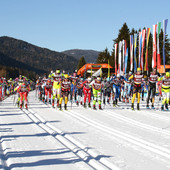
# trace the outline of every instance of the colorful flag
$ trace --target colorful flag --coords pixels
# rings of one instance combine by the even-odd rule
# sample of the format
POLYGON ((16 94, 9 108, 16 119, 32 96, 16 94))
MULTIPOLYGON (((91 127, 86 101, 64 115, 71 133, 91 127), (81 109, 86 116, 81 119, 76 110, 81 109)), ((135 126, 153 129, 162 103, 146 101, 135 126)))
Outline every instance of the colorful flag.
POLYGON ((163 58, 164 72, 165 70, 165 42, 166 30, 168 22, 168 19, 164 20, 163 21, 163 58))
POLYGON ((128 56, 128 49, 127 47, 126 51, 125 64, 125 72, 123 73, 126 73, 127 68, 128 56))
POLYGON ((137 34, 134 34, 134 72, 138 71, 137 70, 137 65, 136 54, 137 40, 137 34))
POLYGON ((122 41, 120 41, 119 44, 119 56, 118 69, 118 73, 121 74, 121 70, 122 60, 122 41))
POLYGON ((159 36, 161 28, 161 22, 158 22, 157 25, 158 26, 157 29, 157 68, 159 69, 162 67, 160 66, 161 64, 160 52, 159 47, 159 36))
POLYGON ((123 49, 123 54, 122 59, 123 67, 123 71, 124 73, 124 68, 125 56, 125 40, 122 41, 123 45, 122 43, 123 49))
POLYGON ((142 32, 139 32, 139 54, 138 63, 138 67, 142 66, 141 65, 141 56, 142 42, 142 32))
POLYGON ((133 71, 133 35, 130 35, 130 70, 133 71))
POLYGON ((148 48, 149 42, 150 32, 151 28, 147 28, 147 38, 146 47, 145 60, 145 69, 143 70, 148 71, 148 48))
POLYGON ((117 56, 117 48, 118 44, 115 44, 115 73, 117 76, 117 58, 116 60, 117 56))
POLYGON ((126 54, 126 40, 124 40, 124 58, 123 69, 123 73, 125 73, 125 64, 126 60, 125 62, 126 54))
POLYGON ((144 64, 142 63, 144 63, 144 59, 143 55, 145 43, 145 38, 146 30, 144 30, 146 29, 142 30, 142 46, 141 59, 141 70, 143 71, 144 64))
POLYGON ((152 64, 152 68, 155 68, 157 63, 156 62, 156 52, 157 54, 156 49, 156 32, 157 24, 156 24, 154 25, 153 26, 153 53, 152 64))

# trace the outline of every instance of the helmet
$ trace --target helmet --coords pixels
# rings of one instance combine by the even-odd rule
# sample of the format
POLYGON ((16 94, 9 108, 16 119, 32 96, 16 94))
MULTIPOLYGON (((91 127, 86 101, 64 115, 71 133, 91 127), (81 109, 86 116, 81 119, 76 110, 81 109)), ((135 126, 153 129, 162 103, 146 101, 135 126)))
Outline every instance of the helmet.
POLYGON ((154 66, 153 71, 157 71, 156 66, 155 68, 154 66))
POLYGON ((91 81, 91 77, 87 77, 89 78, 86 80, 91 81))
POLYGON ((68 74, 65 74, 64 76, 67 80, 69 78, 68 74))
POLYGON ((107 81, 110 81, 110 79, 111 78, 107 77, 107 81))
POLYGON ((117 77, 120 77, 120 74, 117 74, 117 77))
POLYGON ((168 72, 166 72, 166 77, 170 77, 170 73, 168 72))
POLYGON ((141 68, 139 66, 137 69, 137 73, 139 70, 141 73, 141 68))
POLYGON ((56 70, 56 73, 59 74, 60 72, 60 70, 56 70))
POLYGON ((101 81, 101 78, 99 77, 97 77, 97 81, 101 81))
POLYGON ((132 71, 129 71, 129 74, 132 74, 132 71))

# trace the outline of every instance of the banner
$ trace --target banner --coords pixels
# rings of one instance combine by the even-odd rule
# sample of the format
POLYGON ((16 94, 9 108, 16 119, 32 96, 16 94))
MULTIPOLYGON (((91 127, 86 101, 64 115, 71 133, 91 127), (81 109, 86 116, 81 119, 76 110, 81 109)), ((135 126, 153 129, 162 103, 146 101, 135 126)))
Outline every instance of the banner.
POLYGON ((116 60, 117 56, 117 48, 118 44, 115 44, 115 73, 117 76, 117 58, 116 60))
POLYGON ((127 47, 126 51, 125 64, 125 72, 123 73, 126 73, 127 68, 128 56, 128 49, 127 47))
POLYGON ((147 28, 147 38, 146 47, 145 60, 145 67, 144 71, 148 71, 148 48, 149 42, 150 32, 151 28, 147 28))
POLYGON ((138 49, 139 47, 139 52, 138 63, 138 67, 142 66, 141 65, 140 63, 141 61, 141 56, 142 42, 142 32, 139 32, 139 45, 138 49))
MULTIPOLYGON (((124 60, 126 57, 126 40, 124 40, 124 60)), ((123 73, 125 73, 125 65, 126 59, 123 64, 123 73)))
POLYGON ((133 35, 130 35, 130 71, 133 71, 133 35))
POLYGON ((163 21, 163 58, 164 72, 165 70, 165 44, 166 30, 168 22, 168 19, 164 20, 163 21))
POLYGON ((110 77, 110 67, 109 58, 108 61, 108 77, 110 77))
POLYGON ((138 71, 137 70, 137 65, 136 54, 137 40, 137 34, 134 34, 134 72, 138 71))
POLYGON ((157 54, 156 49, 156 32, 157 24, 156 24, 154 25, 153 26, 153 51, 152 64, 152 68, 155 68, 157 63, 156 62, 156 52, 157 54))
POLYGON ((157 25, 158 26, 157 29, 157 69, 160 69, 161 68, 160 64, 161 66, 161 60, 159 46, 159 36, 161 28, 161 22, 158 22, 157 25))
POLYGON ((120 41, 119 44, 119 54, 118 67, 118 73, 121 74, 121 70, 122 60, 122 41, 120 41))
POLYGON ((144 59, 143 55, 145 43, 145 38, 146 30, 144 30, 146 29, 142 30, 142 46, 141 59, 141 66, 140 66, 143 73, 144 64, 142 63, 144 63, 144 59))
POLYGON ((125 69, 124 70, 125 58, 125 40, 122 41, 123 45, 122 43, 123 49, 122 61, 123 65, 123 73, 125 69))

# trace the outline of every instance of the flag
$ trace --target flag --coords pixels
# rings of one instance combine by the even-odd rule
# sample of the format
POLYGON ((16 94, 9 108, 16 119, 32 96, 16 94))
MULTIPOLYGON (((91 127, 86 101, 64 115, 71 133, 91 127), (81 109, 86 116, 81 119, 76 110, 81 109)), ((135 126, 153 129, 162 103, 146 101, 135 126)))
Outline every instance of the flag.
POLYGON ((156 52, 157 54, 156 49, 156 32, 157 24, 153 25, 153 51, 152 64, 152 68, 155 68, 156 66, 156 52))
POLYGON ((136 54, 137 40, 137 34, 134 34, 134 72, 138 71, 137 70, 137 65, 136 54))
POLYGON ((146 29, 142 30, 142 46, 141 59, 141 70, 143 71, 144 64, 142 63, 144 63, 144 59, 143 55, 145 43, 145 38, 146 30, 144 30, 146 29))
POLYGON ((147 28, 147 38, 146 47, 145 60, 145 69, 143 70, 148 71, 148 48, 149 42, 150 32, 151 28, 147 28))
POLYGON ((109 59, 108 60, 108 77, 110 77, 110 70, 109 59))
POLYGON ((138 63, 138 67, 142 66, 141 65, 141 56, 142 42, 142 32, 139 32, 139 52, 138 63))
POLYGON ((126 51, 125 64, 125 72, 123 73, 126 73, 127 68, 128 56, 128 49, 127 47, 126 51))
POLYGON ((162 67, 160 66, 161 64, 160 52, 159 47, 159 36, 161 28, 161 22, 158 22, 157 25, 158 26, 157 29, 157 68, 159 69, 162 67))
POLYGON ((124 57, 123 70, 124 74, 125 72, 125 64, 126 60, 125 62, 126 52, 126 48, 127 50, 126 45, 126 40, 124 40, 124 57))
POLYGON ((125 62, 124 64, 125 60, 125 40, 122 41, 123 45, 122 43, 123 49, 123 55, 122 59, 123 67, 123 73, 124 71, 124 66, 125 62))
POLYGON ((164 72, 165 70, 165 42, 166 30, 168 22, 168 19, 164 20, 163 21, 163 58, 164 72))
POLYGON ((120 41, 119 44, 119 56, 118 69, 118 73, 121 74, 121 69, 122 61, 121 57, 122 59, 122 48, 121 50, 122 46, 122 41, 120 41))
POLYGON ((115 73, 117 76, 117 58, 116 60, 117 56, 117 48, 118 44, 115 44, 115 73))
POLYGON ((133 71, 133 35, 130 35, 130 70, 133 71))

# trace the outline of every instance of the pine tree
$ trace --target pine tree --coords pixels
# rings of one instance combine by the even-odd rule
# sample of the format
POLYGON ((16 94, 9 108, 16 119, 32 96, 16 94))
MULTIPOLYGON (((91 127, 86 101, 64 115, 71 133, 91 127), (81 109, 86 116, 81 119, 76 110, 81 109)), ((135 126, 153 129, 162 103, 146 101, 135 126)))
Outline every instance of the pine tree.
POLYGON ((99 64, 108 63, 108 61, 110 58, 110 54, 107 48, 104 50, 104 51, 99 53, 96 63, 99 64))
POLYGON ((77 70, 78 70, 83 66, 87 63, 86 62, 84 56, 82 56, 79 61, 78 63, 77 70))

